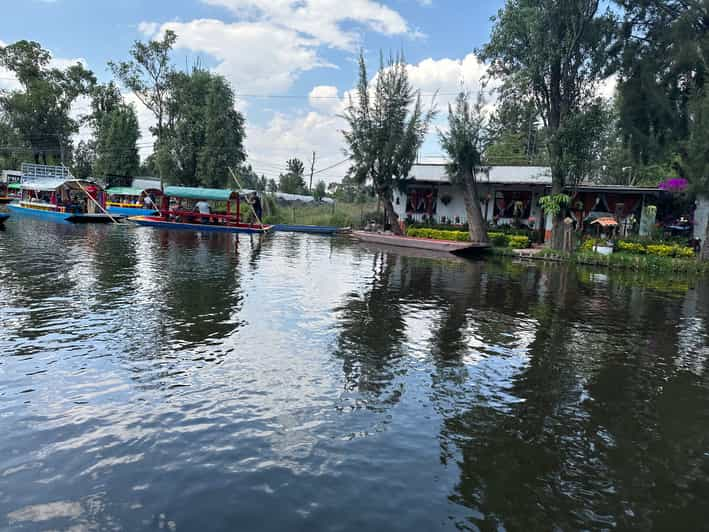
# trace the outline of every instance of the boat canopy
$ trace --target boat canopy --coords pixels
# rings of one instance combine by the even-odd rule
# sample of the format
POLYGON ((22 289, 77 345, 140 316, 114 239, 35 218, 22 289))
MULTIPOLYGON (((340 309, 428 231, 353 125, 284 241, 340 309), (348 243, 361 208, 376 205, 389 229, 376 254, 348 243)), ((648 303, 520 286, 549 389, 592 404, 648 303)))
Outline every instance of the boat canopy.
POLYGON ((141 188, 131 187, 113 187, 106 190, 106 193, 110 195, 139 196, 145 191, 141 188))
POLYGON ((215 189, 191 187, 167 186, 164 191, 164 195, 168 197, 196 200, 215 201, 229 201, 237 199, 239 195, 238 191, 226 189, 215 189))
POLYGON ((95 187, 100 188, 98 184, 92 181, 76 179, 67 180, 57 179, 51 180, 41 180, 26 182, 22 183, 21 188, 26 190, 30 190, 40 192, 49 192, 54 191, 63 186, 64 186, 72 190, 82 190, 82 188, 91 187, 95 187))

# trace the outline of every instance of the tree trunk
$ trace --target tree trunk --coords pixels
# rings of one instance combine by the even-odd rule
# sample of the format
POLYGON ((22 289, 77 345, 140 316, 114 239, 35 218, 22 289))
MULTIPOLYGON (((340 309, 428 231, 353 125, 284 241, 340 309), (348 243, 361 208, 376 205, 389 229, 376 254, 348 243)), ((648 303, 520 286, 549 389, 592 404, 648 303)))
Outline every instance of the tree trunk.
POLYGON ((703 261, 709 260, 709 220, 708 218, 705 228, 703 241, 701 242, 700 259, 703 261))
MULTIPOLYGON (((560 251, 564 249, 564 234, 565 230, 563 221, 564 217, 563 207, 556 215, 552 216, 552 229, 550 245, 551 249, 560 251)), ((555 175, 554 168, 552 168, 552 188, 551 195, 557 195, 563 193, 563 182, 562 178, 555 175)))
POLYGON ((399 222, 399 218, 394 208, 392 200, 388 197, 384 197, 382 200, 386 217, 389 222, 391 227, 391 231, 396 235, 403 236, 403 232, 400 226, 399 222))
POLYGON ((467 217, 471 242, 478 243, 488 243, 487 229, 483 216, 477 191, 477 187, 474 178, 472 174, 464 175, 463 194, 467 217))

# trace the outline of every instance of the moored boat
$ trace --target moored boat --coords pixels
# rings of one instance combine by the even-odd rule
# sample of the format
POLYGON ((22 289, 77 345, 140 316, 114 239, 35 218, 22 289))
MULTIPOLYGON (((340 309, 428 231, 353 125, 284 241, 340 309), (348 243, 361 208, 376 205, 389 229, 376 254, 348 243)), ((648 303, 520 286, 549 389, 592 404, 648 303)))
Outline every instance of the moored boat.
POLYGON ((459 255, 471 253, 489 248, 489 244, 475 244, 468 242, 462 242, 409 237, 395 235, 391 234, 365 231, 355 231, 351 234, 360 241, 374 243, 382 245, 411 248, 435 252, 448 253, 459 255))
POLYGON ((262 234, 270 231, 273 226, 256 223, 245 223, 241 221, 240 210, 240 193, 235 190, 169 186, 164 189, 159 213, 154 215, 133 216, 128 219, 139 225, 167 229, 230 233, 262 234))
POLYGON ((52 167, 40 165, 23 165, 23 180, 21 184, 21 196, 18 203, 8 204, 8 209, 12 212, 57 221, 63 221, 77 223, 107 223, 116 221, 116 216, 111 216, 105 212, 105 193, 99 185, 92 181, 73 178, 65 167, 52 167))
POLYGON ((4 222, 11 216, 8 214, 4 213, 0 213, 0 226, 4 224, 4 222))
POLYGON ((107 213, 128 217, 133 216, 147 216, 154 215, 159 213, 159 206, 163 192, 157 188, 144 189, 139 187, 112 187, 105 190, 108 197, 106 204, 107 213))

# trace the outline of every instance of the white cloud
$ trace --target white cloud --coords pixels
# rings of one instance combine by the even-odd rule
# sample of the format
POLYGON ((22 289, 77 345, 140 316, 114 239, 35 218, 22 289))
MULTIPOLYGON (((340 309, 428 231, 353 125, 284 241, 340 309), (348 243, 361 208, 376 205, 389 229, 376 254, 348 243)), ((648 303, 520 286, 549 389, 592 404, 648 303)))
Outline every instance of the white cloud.
POLYGON ((152 37, 157 33, 159 28, 159 24, 155 22, 140 22, 138 26, 138 30, 147 37, 152 37))
POLYGON ((369 0, 202 0, 209 5, 225 7, 239 16, 268 22, 313 37, 323 44, 340 49, 355 50, 360 40, 357 33, 343 28, 346 23, 354 23, 376 32, 391 36, 412 33, 405 19, 396 11, 380 3, 369 0))
POLYGON ((338 88, 334 86, 319 85, 321 86, 316 86, 309 92, 309 102, 312 107, 321 111, 332 114, 342 113, 344 106, 344 101, 338 98, 338 88))
MULTIPOLYGON (((345 127, 344 121, 339 117, 312 112, 289 115, 278 113, 263 127, 247 123, 247 132, 246 147, 249 154, 249 161, 258 173, 274 179, 278 178, 279 168, 284 168, 286 159, 297 157, 304 161, 309 161, 314 150, 318 155, 315 169, 326 167, 344 159, 341 130, 345 127)), ((322 179, 327 182, 340 181, 347 167, 343 166, 316 176, 317 180, 322 179)))
POLYGON ((331 66, 319 58, 313 41, 303 37, 294 31, 275 26, 266 22, 230 24, 207 18, 184 23, 178 22, 165 23, 160 29, 160 33, 169 28, 178 34, 177 47, 211 55, 219 61, 215 71, 223 75, 233 83, 236 92, 253 93, 267 93, 277 91, 287 91, 300 73, 314 68, 331 66))

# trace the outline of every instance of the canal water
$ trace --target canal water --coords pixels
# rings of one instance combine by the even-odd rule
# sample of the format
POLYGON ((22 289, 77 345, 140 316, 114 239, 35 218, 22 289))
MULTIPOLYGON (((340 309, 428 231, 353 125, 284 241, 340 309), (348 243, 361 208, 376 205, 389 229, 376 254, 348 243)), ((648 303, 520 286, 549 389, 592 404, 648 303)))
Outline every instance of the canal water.
POLYGON ((445 530, 706 529, 709 506, 709 285, 705 280, 643 276, 502 261, 478 262, 413 256, 321 236, 275 234, 264 239, 161 231, 128 226, 102 227, 60 225, 14 217, 0 235, 0 529, 25 530, 445 530))

